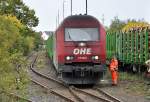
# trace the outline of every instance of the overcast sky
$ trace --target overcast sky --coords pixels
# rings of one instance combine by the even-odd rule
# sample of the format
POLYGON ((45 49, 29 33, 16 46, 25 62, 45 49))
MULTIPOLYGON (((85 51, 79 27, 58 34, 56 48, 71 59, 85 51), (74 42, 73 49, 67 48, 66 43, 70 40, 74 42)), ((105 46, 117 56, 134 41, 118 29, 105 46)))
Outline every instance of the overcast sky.
MULTIPOLYGON (((125 20, 129 18, 132 19, 136 19, 136 20, 144 18, 146 21, 150 23, 150 0, 88 0, 88 14, 91 15, 95 16, 101 23, 104 14, 104 24, 105 26, 109 26, 111 22, 111 20, 115 17, 113 16, 118 16, 120 20, 125 20)), ((34 29, 37 31, 54 31, 56 28, 56 18, 58 15, 58 10, 59 8, 60 16, 60 23, 63 19, 63 9, 62 11, 63 5, 63 0, 27 0, 23 0, 25 4, 29 6, 30 8, 35 10, 37 18, 38 16, 39 18, 39 25, 34 29)), ((85 14, 85 1, 87 0, 72 0, 73 1, 73 14, 85 14)), ((66 18, 68 16, 71 14, 70 11, 70 2, 71 0, 64 0, 65 1, 64 6, 65 10, 64 14, 66 18)))

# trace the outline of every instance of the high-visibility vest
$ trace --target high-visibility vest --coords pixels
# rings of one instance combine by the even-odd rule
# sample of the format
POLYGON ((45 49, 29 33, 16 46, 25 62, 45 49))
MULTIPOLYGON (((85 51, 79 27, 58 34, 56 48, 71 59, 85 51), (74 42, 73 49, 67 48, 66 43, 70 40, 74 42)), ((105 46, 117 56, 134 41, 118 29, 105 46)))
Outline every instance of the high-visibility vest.
POLYGON ((118 61, 114 59, 112 59, 110 63, 110 70, 113 71, 117 68, 118 68, 118 61))

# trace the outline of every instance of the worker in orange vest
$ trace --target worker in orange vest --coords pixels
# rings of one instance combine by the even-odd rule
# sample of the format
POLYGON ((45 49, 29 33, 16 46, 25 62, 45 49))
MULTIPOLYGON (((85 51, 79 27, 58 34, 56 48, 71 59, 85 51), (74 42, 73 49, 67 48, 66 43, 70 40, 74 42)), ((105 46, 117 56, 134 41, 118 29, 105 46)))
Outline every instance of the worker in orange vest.
POLYGON ((110 63, 109 69, 111 73, 112 79, 112 85, 116 86, 117 85, 118 77, 118 61, 116 57, 117 56, 113 56, 113 57, 110 63))

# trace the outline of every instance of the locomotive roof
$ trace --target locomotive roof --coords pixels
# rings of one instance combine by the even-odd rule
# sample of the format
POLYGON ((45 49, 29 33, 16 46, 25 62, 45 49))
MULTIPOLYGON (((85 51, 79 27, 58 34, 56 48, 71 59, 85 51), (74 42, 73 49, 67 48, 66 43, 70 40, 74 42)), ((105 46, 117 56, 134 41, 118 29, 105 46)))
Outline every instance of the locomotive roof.
POLYGON ((70 23, 68 22, 77 21, 83 21, 81 20, 86 21, 90 21, 94 22, 98 24, 100 24, 98 20, 94 17, 90 15, 83 15, 79 14, 81 15, 73 15, 66 17, 63 21, 62 23, 61 21, 61 23, 56 30, 57 30, 61 27, 65 25, 68 25, 70 23))
POLYGON ((65 22, 67 19, 67 21, 70 20, 80 20, 84 19, 84 20, 88 19, 89 21, 89 19, 98 21, 96 18, 90 15, 83 15, 79 14, 81 15, 75 15, 69 16, 66 18, 65 18, 63 22, 65 22))

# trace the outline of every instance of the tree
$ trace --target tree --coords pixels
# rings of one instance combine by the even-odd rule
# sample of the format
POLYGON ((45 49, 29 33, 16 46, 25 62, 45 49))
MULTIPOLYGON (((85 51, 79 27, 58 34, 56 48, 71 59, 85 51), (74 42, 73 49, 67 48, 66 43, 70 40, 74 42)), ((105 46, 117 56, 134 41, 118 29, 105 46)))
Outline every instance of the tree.
POLYGON ((0 0, 0 13, 1 15, 5 15, 10 14, 16 16, 21 22, 22 23, 27 26, 29 27, 33 27, 37 26, 39 21, 37 17, 35 15, 35 11, 31 9, 29 9, 29 7, 25 5, 22 1, 23 0, 0 0))
MULTIPOLYGON (((7 15, 8 18, 10 15, 14 17, 15 20, 15 15, 17 19, 20 20, 20 24, 16 22, 13 23, 17 23, 18 28, 21 24, 23 26, 19 28, 19 33, 23 36, 22 41, 25 41, 26 38, 27 40, 30 36, 30 39, 32 37, 36 37, 31 39, 35 42, 33 44, 37 47, 39 43, 38 44, 39 38, 35 35, 35 31, 32 30, 32 26, 33 27, 37 26, 39 21, 37 17, 35 15, 35 11, 30 9, 29 8, 29 7, 25 5, 22 1, 23 0, 0 0, 0 15, 7 15), (25 37, 29 36, 28 38, 25 37)), ((27 50, 24 53, 24 55, 27 55, 28 54, 30 50, 29 49, 25 49, 27 50)), ((11 20, 13 20, 12 17, 11 18, 10 16, 11 20)), ((25 43, 24 47, 26 45, 25 43)))
POLYGON ((115 17, 114 18, 111 23, 109 29, 106 31, 111 32, 116 32, 122 30, 122 29, 125 25, 125 22, 121 21, 117 16, 115 17))
POLYGON ((43 44, 43 41, 42 41, 40 32, 37 32, 33 34, 34 38, 35 38, 34 42, 35 46, 35 50, 37 50, 37 49, 40 47, 38 46, 43 44))
POLYGON ((25 60, 24 55, 26 55, 35 48, 35 44, 37 46, 39 38, 35 36, 35 31, 33 31, 31 27, 34 27, 38 25, 38 19, 35 15, 35 14, 34 10, 29 9, 22 1, 23 0, 0 0, 0 42, 1 40, 0 47, 0 91, 2 89, 6 91, 9 90, 14 90, 16 87, 16 79, 19 75, 20 81, 20 87, 22 87, 24 83, 28 82, 27 78, 26 70, 25 68, 21 68, 17 69, 16 66, 16 65, 21 64, 21 65, 25 64, 25 60))

